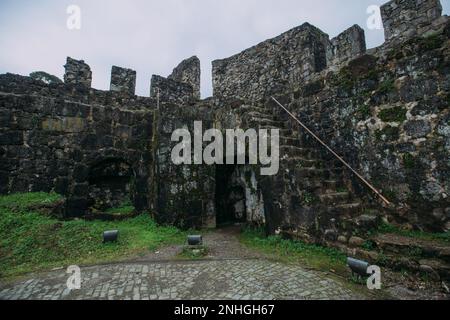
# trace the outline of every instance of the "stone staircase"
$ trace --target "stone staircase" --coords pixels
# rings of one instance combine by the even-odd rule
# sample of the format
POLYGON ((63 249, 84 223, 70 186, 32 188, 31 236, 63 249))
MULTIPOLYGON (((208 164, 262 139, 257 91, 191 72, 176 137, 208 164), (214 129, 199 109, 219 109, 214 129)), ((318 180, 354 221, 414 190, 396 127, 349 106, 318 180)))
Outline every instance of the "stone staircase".
MULTIPOLYGON (((344 173, 346 169, 340 161, 333 159, 319 144, 316 148, 306 146, 315 145, 304 141, 308 139, 302 130, 289 127, 290 121, 278 110, 274 110, 269 107, 242 106, 243 118, 247 128, 262 129, 280 129, 280 172, 277 176, 279 180, 276 185, 281 186, 280 195, 287 194, 291 197, 298 196, 300 203, 296 208, 288 208, 287 216, 300 215, 303 208, 309 208, 312 215, 326 217, 321 222, 321 236, 314 239, 306 238, 295 229, 303 229, 300 222, 291 230, 283 230, 283 234, 293 239, 319 242, 338 249, 350 256, 366 260, 371 263, 389 267, 395 270, 407 270, 430 276, 434 280, 450 281, 450 244, 416 239, 392 234, 380 234, 367 231, 376 230, 381 220, 380 209, 370 209, 367 204, 346 188, 344 181, 344 173), (368 249, 366 244, 371 244, 372 248, 368 249), (361 234, 362 239, 354 234, 361 234)), ((311 234, 311 228, 306 233, 311 234)))
MULTIPOLYGON (((283 192, 299 197, 301 206, 318 208, 321 212, 325 212, 328 218, 351 229, 355 226, 355 222, 365 211, 361 200, 356 197, 345 187, 343 176, 345 168, 338 160, 323 161, 322 155, 327 152, 318 144, 317 148, 307 147, 302 140, 303 132, 298 129, 291 128, 280 110, 275 110, 267 106, 241 106, 243 119, 247 128, 262 129, 280 129, 280 173, 285 187, 283 192)), ((331 225, 325 228, 334 228, 331 225)), ((336 241, 338 235, 334 235, 336 241)))

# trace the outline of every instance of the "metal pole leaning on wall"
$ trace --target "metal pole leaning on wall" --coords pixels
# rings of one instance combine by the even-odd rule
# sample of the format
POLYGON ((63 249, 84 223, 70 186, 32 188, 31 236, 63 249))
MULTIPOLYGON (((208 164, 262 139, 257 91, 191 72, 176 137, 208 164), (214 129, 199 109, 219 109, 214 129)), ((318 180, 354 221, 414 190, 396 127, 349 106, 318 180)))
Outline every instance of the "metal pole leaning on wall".
POLYGON ((316 135, 306 126, 293 114, 286 108, 277 100, 273 97, 270 98, 276 103, 284 110, 297 122, 312 136, 322 145, 330 152, 341 162, 349 169, 366 185, 377 195, 389 206, 391 206, 391 202, 385 198, 382 194, 361 175, 354 169, 341 157, 324 142, 316 135))

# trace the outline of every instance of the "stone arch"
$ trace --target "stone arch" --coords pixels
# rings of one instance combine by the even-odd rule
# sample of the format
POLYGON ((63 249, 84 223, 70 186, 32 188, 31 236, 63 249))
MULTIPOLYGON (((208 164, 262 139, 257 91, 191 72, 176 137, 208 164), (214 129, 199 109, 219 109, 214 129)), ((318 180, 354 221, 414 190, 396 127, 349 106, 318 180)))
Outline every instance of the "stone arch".
POLYGON ((120 194, 120 185, 129 189, 121 195, 128 194, 131 203, 137 211, 143 211, 149 207, 149 193, 150 165, 142 160, 142 153, 125 151, 114 149, 104 149, 99 152, 84 154, 81 160, 73 167, 69 176, 70 184, 68 188, 66 206, 66 217, 80 217, 89 213, 89 208, 95 208, 101 210, 120 204, 119 202, 125 200, 120 194), (111 170, 115 170, 118 175, 107 177, 111 170), (110 189, 115 185, 119 188, 115 191, 110 189), (108 194, 111 199, 115 198, 118 200, 108 201, 108 194), (110 183, 108 188, 108 179, 110 183), (123 180, 121 185, 120 180, 123 180))
POLYGON ((136 172, 131 164, 123 158, 117 157, 109 157, 95 163, 89 167, 88 182, 89 188, 88 201, 92 208, 99 210, 105 210, 110 208, 119 206, 126 203, 133 204, 136 191, 135 185, 136 177, 136 172))

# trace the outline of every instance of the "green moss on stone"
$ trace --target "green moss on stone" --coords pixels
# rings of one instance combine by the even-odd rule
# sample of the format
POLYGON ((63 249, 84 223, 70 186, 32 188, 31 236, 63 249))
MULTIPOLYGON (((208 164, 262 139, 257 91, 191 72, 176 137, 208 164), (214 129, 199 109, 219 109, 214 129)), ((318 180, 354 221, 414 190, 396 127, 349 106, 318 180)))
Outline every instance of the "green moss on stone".
POLYGON ((398 198, 398 194, 397 193, 395 190, 383 190, 383 193, 386 198, 394 202, 396 202, 398 198))
POLYGON ((387 79, 380 84, 378 88, 378 92, 382 94, 386 94, 395 90, 394 80, 392 79, 387 79))
POLYGON ((363 105, 358 108, 357 112, 365 119, 369 118, 371 115, 371 111, 370 106, 366 105, 363 105))
POLYGON ((344 90, 349 91, 353 89, 355 85, 356 81, 352 74, 348 68, 343 68, 339 74, 337 78, 337 85, 341 86, 344 90))
POLYGON ((376 131, 375 134, 377 140, 394 141, 399 139, 399 128, 389 126, 385 128, 386 129, 376 131))
POLYGON ((380 111, 378 116, 382 121, 387 122, 399 122, 401 123, 407 120, 406 114, 407 112, 408 111, 404 108, 399 106, 389 109, 387 109, 380 111))
POLYGON ((422 50, 426 51, 433 50, 437 49, 441 47, 443 43, 443 39, 441 38, 439 34, 435 34, 421 39, 419 41, 419 45, 422 50))
POLYGON ((416 160, 413 155, 408 153, 403 156, 403 162, 406 169, 412 169, 416 168, 417 164, 416 160))
POLYGON ((313 205, 318 202, 318 201, 317 197, 314 194, 307 192, 303 195, 302 203, 307 206, 313 205))
POLYGON ((380 71, 379 69, 373 68, 375 69, 371 69, 364 78, 364 79, 373 80, 378 80, 380 71))

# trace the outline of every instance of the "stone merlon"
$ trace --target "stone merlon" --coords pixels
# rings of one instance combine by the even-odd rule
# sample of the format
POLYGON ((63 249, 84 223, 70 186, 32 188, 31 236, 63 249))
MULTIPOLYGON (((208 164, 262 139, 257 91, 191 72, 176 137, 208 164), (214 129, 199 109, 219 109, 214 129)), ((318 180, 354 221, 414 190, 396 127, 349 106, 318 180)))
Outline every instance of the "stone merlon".
POLYGON ((135 94, 136 80, 136 71, 129 69, 121 68, 113 65, 111 75, 111 81, 110 90, 113 91, 128 93, 128 94, 133 95, 135 94))
POLYGON ((195 56, 191 57, 191 58, 184 60, 174 69, 172 73, 168 78, 175 81, 185 83, 191 85, 193 89, 193 94, 195 99, 200 99, 200 87, 201 75, 200 60, 195 56))
POLYGON ((83 86, 91 89, 92 77, 92 73, 90 67, 82 60, 77 60, 67 57, 67 62, 65 66, 65 70, 64 81, 66 84, 71 84, 83 86))
POLYGON ((331 57, 328 66, 337 65, 344 62, 355 58, 365 53, 366 51, 366 47, 365 34, 363 29, 359 25, 354 25, 331 40, 331 57))
POLYGON ((394 0, 384 4, 381 8, 381 13, 385 31, 385 36, 386 42, 401 42, 417 35, 422 35, 440 25, 439 21, 442 15, 442 6, 439 0, 394 0))

